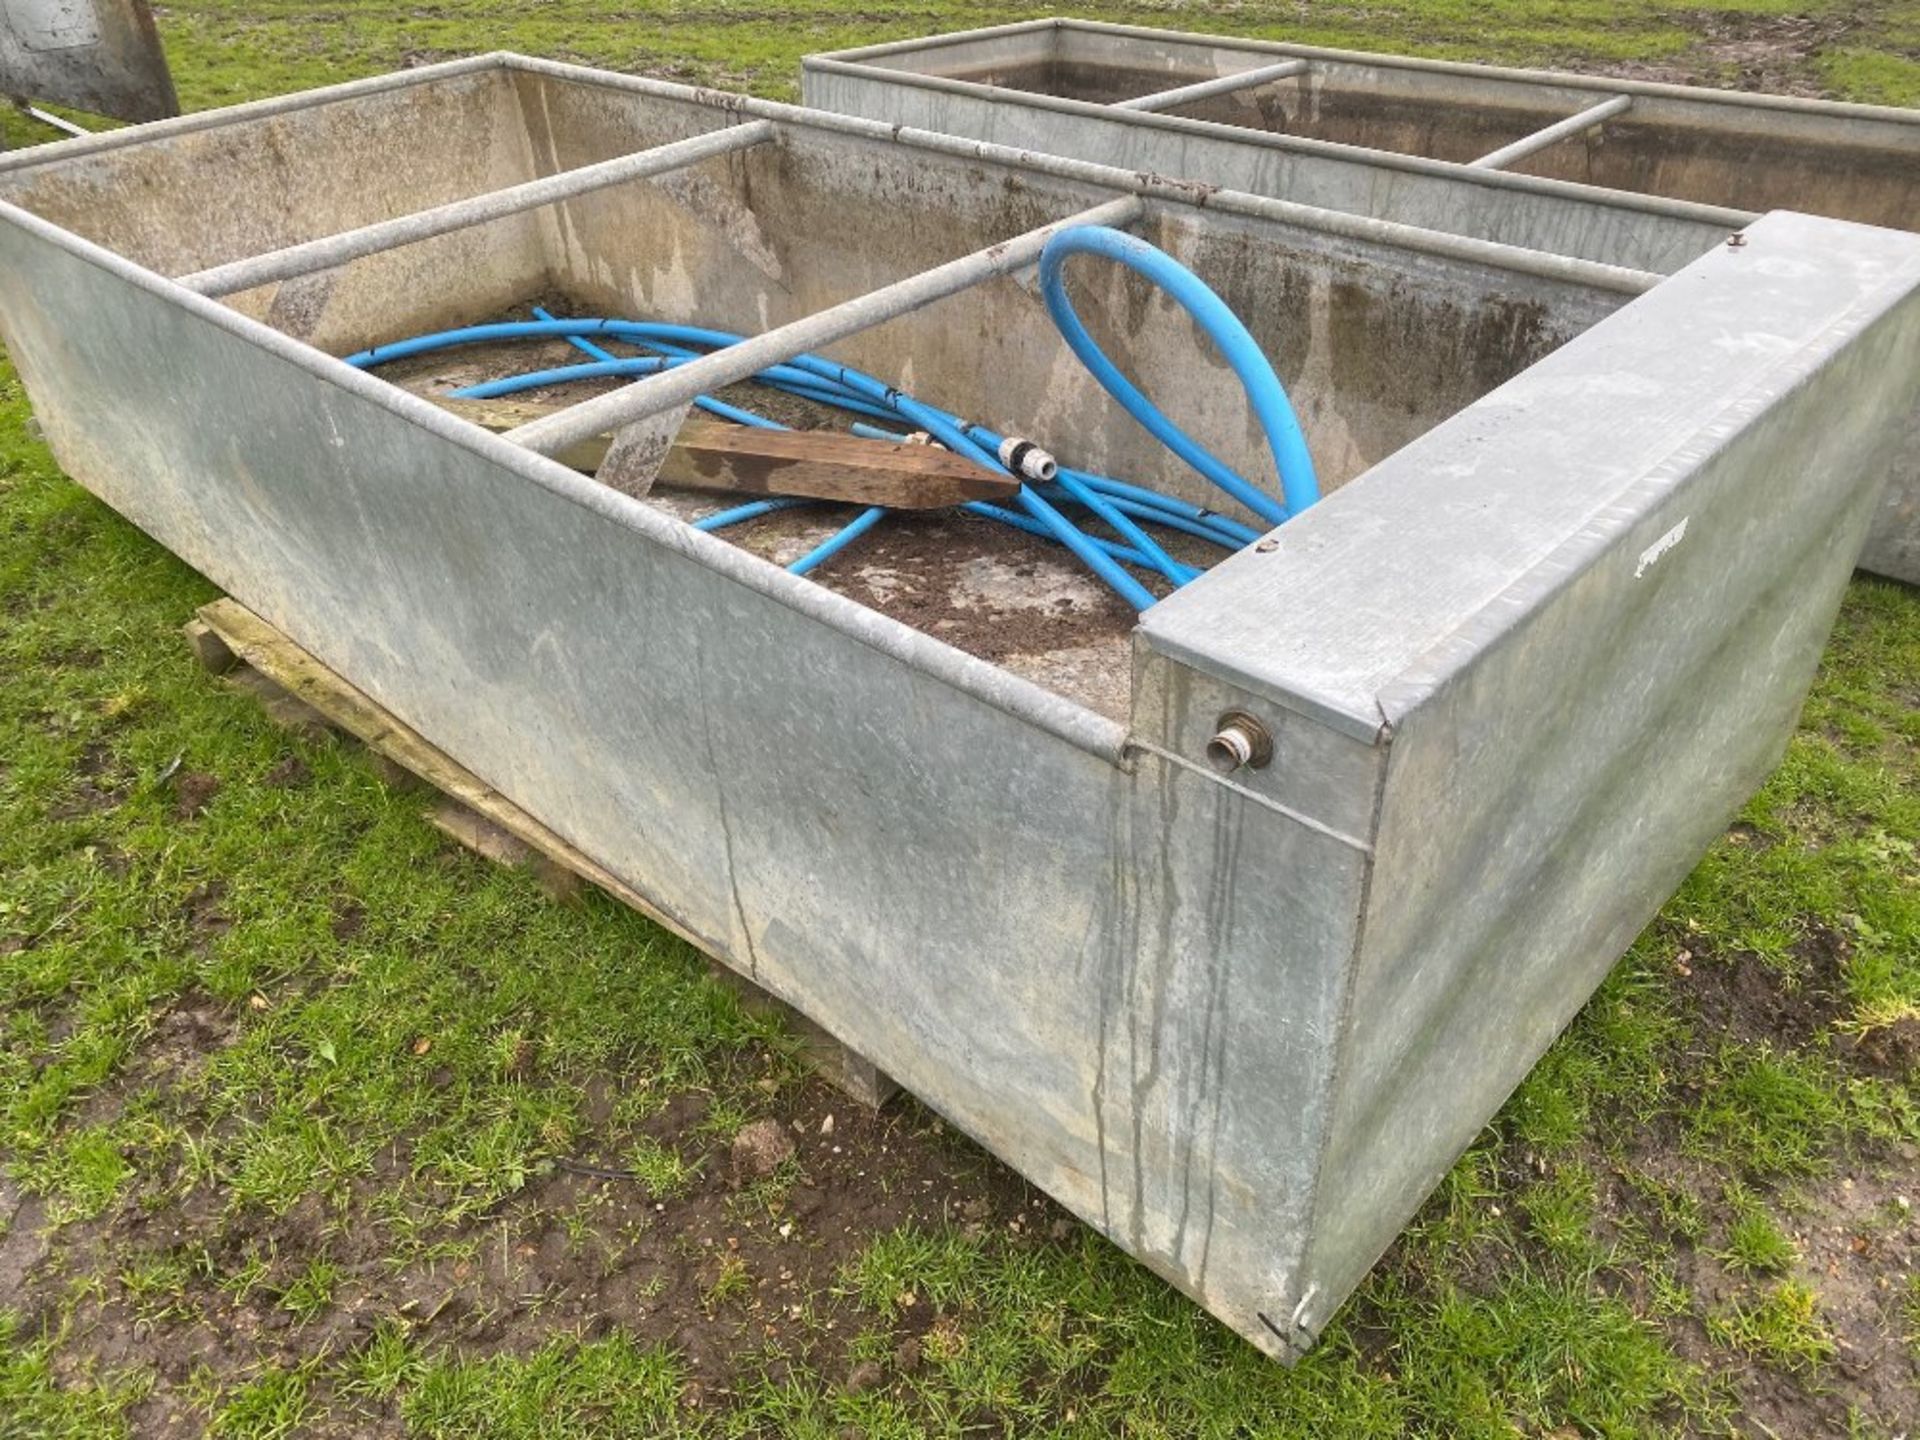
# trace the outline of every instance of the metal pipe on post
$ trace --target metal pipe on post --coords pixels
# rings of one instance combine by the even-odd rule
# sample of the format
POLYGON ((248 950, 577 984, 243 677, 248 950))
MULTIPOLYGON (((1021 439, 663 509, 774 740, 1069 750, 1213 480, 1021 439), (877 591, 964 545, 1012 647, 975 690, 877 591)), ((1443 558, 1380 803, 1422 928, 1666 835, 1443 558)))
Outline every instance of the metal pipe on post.
POLYGON ((86 137, 96 133, 71 121, 31 104, 22 104, 20 108, 24 114, 33 119, 58 130, 71 137, 86 137))
POLYGON ((1308 60, 1298 58, 1238 72, 1168 90, 1118 102, 1111 108, 1154 113, 1302 74, 1311 68, 1308 60))
POLYGON ((1469 163, 1469 169, 1501 169, 1517 161, 1595 126, 1629 109, 1634 102, 1631 95, 1618 95, 1582 110, 1553 125, 1528 135, 1469 163))
POLYGON ((1036 263, 1048 240, 1061 230, 1080 225, 1126 226, 1140 218, 1145 203, 1138 197, 1126 195, 800 319, 693 361, 506 432, 504 437, 549 457, 579 442, 690 403, 695 398, 747 379, 769 367, 894 319, 990 279, 1036 263))
POLYGON ((177 283, 212 298, 333 268, 361 257, 482 224, 634 180, 647 178, 766 143, 776 134, 772 121, 760 120, 627 155, 240 260, 181 277, 177 283))

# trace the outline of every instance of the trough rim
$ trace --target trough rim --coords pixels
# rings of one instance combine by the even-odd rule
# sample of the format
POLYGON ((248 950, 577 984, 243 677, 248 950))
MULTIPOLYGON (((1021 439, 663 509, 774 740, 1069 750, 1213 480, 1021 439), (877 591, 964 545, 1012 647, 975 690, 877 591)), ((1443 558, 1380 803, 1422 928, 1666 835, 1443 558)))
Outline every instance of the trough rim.
POLYGON ((1779 110, 1839 119, 1855 119, 1920 126, 1919 109, 1589 74, 1545 68, 1495 65, 1392 52, 1365 51, 1219 33, 1127 24, 1066 16, 1054 16, 803 56, 803 69, 827 62, 854 62, 1052 28, 1157 40, 1168 39, 1286 57, 1313 58, 1378 69, 1400 69, 1537 86, 1553 86, 1743 108, 1779 110))

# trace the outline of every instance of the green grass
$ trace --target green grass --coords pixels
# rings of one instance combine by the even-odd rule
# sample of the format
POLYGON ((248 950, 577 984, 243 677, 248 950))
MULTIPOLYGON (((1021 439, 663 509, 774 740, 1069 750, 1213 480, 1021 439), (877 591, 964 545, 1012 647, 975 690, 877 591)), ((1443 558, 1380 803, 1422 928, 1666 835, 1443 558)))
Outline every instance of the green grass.
POLYGON ((402 1409, 411 1431, 434 1440, 464 1440, 481 1434, 503 1440, 610 1440, 664 1433, 676 1428, 684 1415, 682 1401, 686 1383, 681 1366, 671 1355, 618 1336, 582 1344, 562 1335, 526 1359, 442 1359, 424 1363, 407 1390, 402 1409))
POLYGON ((151 1381, 136 1370, 128 1375, 101 1376, 96 1365, 84 1362, 81 1374, 55 1378, 53 1358, 67 1336, 60 1330, 40 1337, 24 1333, 17 1317, 0 1308, 0 1437, 35 1437, 39 1440, 106 1440, 126 1434, 123 1411, 145 1393, 151 1381))
MULTIPOLYGON (((267 1436, 401 1429, 418 1436, 1465 1436, 1737 1433, 1757 1395, 1809 1434, 1842 1428, 1829 1398, 1851 1384, 1834 1336, 1884 1335, 1877 1365, 1920 1364, 1920 1292, 1896 1278, 1884 1306, 1842 1317, 1780 1217, 1820 1212, 1851 1178, 1913 1189, 1914 1077, 1871 1058, 1920 1013, 1920 595, 1888 584, 1854 584, 1800 729, 1781 765, 1298 1367, 1283 1372, 1083 1228, 887 1217, 888 1174, 876 1163, 864 1210, 823 1239, 789 1208, 814 1180, 796 1160, 711 1215, 713 1247, 674 1233, 740 1126, 793 1102, 802 1082, 777 1028, 748 1016, 684 945, 602 898, 558 908, 527 875, 490 868, 449 845, 347 745, 290 737, 188 661, 176 629, 211 589, 61 477, 27 429, 24 395, 0 364, 0 1216, 0 1246, 45 1245, 19 1295, 0 1295, 0 1440, 145 1432, 267 1436), (590 1258, 614 1320, 509 1281, 522 1240, 590 1258), (1800 1018, 1768 1030, 1712 1008, 1739 981, 1764 987, 1800 1018), (584 1156, 638 1180, 564 1189, 554 1162, 584 1156), (790 1248, 747 1258, 724 1241, 786 1225, 790 1248), (217 1356, 182 1367, 201 1317, 215 1316, 217 1356), (198 816, 178 813, 185 776, 218 782, 198 816), (773 1299, 783 1267, 812 1278, 773 1299)), ((501 45, 790 96, 801 52, 1047 11, 934 5, 861 20, 810 2, 767 13, 740 6, 308 7, 205 0, 169 6, 162 22, 184 97, 200 107, 501 45)), ((1675 64, 1720 79, 1712 43, 1798 15, 1851 27, 1786 69, 1850 99, 1920 101, 1920 28, 1896 6, 1517 4, 1108 6, 1077 13, 1496 61, 1675 64)), ((1911 1384, 1862 1423, 1892 1434, 1920 1412, 1911 1384)), ((958 1140, 901 1139, 958 1167, 978 1162, 958 1140)), ((1890 1198, 1873 1244, 1897 1245, 1911 1224, 1890 1198)))
POLYGON ((1835 1345, 1819 1312, 1816 1294, 1810 1287, 1796 1281, 1783 1281, 1751 1301, 1736 1300, 1723 1312, 1708 1317, 1708 1331, 1724 1342, 1791 1371, 1808 1370, 1824 1366, 1834 1358, 1835 1345))

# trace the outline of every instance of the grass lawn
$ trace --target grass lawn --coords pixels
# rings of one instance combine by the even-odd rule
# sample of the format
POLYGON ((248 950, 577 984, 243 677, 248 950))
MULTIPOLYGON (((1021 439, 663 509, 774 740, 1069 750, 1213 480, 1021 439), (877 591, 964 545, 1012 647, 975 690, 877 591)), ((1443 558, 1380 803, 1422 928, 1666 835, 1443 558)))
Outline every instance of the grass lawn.
MULTIPOLYGON (((1856 581, 1787 759, 1295 1371, 1281 1371, 910 1102, 866 1116, 808 1077, 778 1027, 746 1015, 686 946, 598 895, 567 908, 445 841, 356 748, 274 728, 253 701, 193 666, 177 630, 211 588, 64 478, 29 431, 26 397, 0 358, 0 1440, 116 1435, 525 1437, 1050 1435, 1255 1436, 1893 1435, 1920 1428, 1920 1103, 1920 592, 1856 581), (733 1136, 770 1117, 797 1139, 795 1155, 750 1184, 728 1173, 733 1136)), ((1048 12, 931 3, 846 17, 821 4, 459 5, 181 0, 160 16, 184 102, 196 109, 499 46, 794 98, 803 52, 1048 12)), ((1188 7, 1174 2, 1082 11, 1150 23, 1920 104, 1920 7, 1726 0, 1686 9, 1580 0, 1188 7)), ((50 137, 8 114, 11 144, 50 137)))

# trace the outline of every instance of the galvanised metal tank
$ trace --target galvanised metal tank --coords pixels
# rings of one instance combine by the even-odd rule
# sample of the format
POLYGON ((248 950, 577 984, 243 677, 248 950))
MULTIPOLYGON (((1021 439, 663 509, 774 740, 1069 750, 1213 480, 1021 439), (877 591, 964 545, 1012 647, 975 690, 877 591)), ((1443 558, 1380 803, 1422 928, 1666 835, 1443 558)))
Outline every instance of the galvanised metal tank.
MULTIPOLYGON (((491 56, 61 144, 0 160, 0 330, 59 462, 80 482, 636 891, 664 924, 802 1010, 1270 1355, 1297 1356, 1777 759, 1812 675, 1920 378, 1920 236, 1828 219, 1774 213, 1667 277, 862 121, 512 56, 491 56), (1031 261, 1065 221, 1124 226, 1189 265, 1243 317, 1294 395, 1326 497, 1139 614, 1079 594, 1063 551, 1014 553, 1012 532, 882 526, 811 579, 685 522, 689 501, 644 483, 690 397, 804 347, 830 353, 1084 465, 1201 498, 1212 494, 1120 410, 1061 343, 1032 288, 1031 261), (754 341, 497 435, 338 357, 374 342, 492 317, 536 297, 549 305, 742 331, 754 341), (614 437, 598 480, 549 458, 588 431, 614 437)), ((1248 474, 1269 474, 1258 431, 1229 373, 1182 314, 1124 270, 1078 261, 1074 294, 1099 337, 1185 430, 1248 474)))

